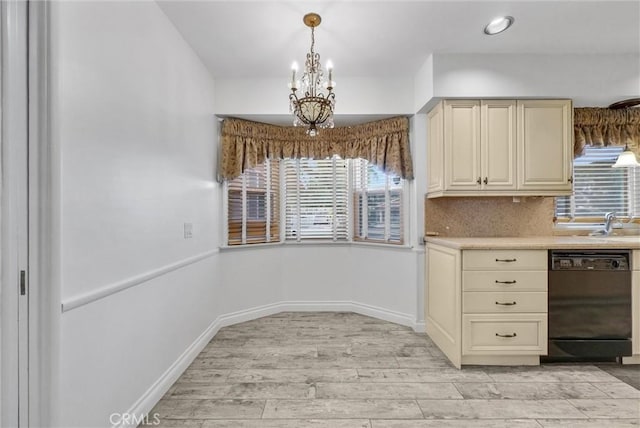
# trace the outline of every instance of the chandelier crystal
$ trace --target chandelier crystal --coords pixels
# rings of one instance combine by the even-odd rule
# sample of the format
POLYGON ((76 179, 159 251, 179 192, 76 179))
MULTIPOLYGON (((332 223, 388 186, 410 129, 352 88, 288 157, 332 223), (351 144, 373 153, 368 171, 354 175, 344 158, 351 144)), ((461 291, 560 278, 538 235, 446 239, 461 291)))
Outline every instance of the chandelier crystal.
POLYGON ((291 91, 290 98, 290 112, 294 114, 294 126, 308 126, 307 134, 313 137, 317 135, 319 128, 334 128, 333 115, 335 104, 335 95, 333 91, 335 83, 332 79, 332 66, 327 64, 328 76, 326 81, 320 60, 320 55, 314 51, 315 40, 314 35, 314 29, 321 23, 321 17, 315 13, 309 13, 304 16, 303 21, 311 30, 311 47, 306 56, 305 67, 301 80, 296 80, 297 65, 295 62, 292 68, 292 77, 289 87, 291 91), (303 97, 298 98, 298 90, 303 97))

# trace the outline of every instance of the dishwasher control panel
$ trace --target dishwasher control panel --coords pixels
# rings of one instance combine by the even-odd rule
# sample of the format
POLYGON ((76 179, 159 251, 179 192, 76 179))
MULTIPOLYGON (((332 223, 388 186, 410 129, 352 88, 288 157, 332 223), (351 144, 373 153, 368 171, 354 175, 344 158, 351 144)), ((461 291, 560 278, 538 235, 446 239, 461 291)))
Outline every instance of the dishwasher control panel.
POLYGON ((568 251, 550 251, 550 270, 607 270, 626 271, 630 270, 629 263, 629 259, 630 255, 628 251, 608 252, 568 251))

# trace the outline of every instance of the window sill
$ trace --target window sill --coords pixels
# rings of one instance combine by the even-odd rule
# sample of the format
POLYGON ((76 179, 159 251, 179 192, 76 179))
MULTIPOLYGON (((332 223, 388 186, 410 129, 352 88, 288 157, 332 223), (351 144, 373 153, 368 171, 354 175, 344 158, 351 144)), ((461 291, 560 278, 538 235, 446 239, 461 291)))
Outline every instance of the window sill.
MULTIPOLYGON (((562 222, 554 224, 553 231, 554 235, 587 235, 590 233, 604 228, 604 223, 586 222, 577 222, 562 222)), ((632 221, 624 220, 624 222, 618 222, 613 224, 613 235, 637 235, 640 231, 640 225, 637 221, 637 219, 633 219, 632 221)))
POLYGON ((233 245, 221 245, 219 248, 221 252, 244 250, 254 248, 259 249, 270 248, 280 246, 283 244, 280 242, 274 242, 272 243, 259 243, 255 244, 233 245))
POLYGON ((321 247, 352 247, 350 246, 382 249, 407 251, 408 250, 413 250, 413 247, 409 245, 404 245, 355 241, 340 241, 319 240, 315 241, 288 241, 272 243, 249 244, 241 245, 230 245, 220 246, 220 251, 222 252, 255 249, 262 249, 282 246, 321 247))

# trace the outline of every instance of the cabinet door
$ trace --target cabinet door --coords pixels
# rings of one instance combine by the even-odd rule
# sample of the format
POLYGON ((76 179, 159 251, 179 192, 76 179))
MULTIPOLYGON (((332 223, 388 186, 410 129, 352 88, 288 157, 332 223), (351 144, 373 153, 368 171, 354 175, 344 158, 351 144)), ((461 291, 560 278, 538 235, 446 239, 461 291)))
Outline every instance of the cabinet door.
POLYGON ((444 152, 445 160, 444 164, 445 170, 445 190, 480 190, 480 174, 479 170, 480 166, 480 100, 450 100, 444 102, 444 152))
POLYGON ((515 172, 516 158, 516 100, 487 100, 481 102, 481 164, 482 188, 486 190, 516 190, 516 176, 515 172))
POLYGON ((444 174, 443 170, 444 162, 444 140, 443 129, 444 123, 442 102, 440 102, 428 113, 427 118, 428 122, 427 161, 427 171, 428 183, 427 192, 430 193, 442 191, 444 188, 444 174))
POLYGON ((518 184, 518 190, 545 191, 556 191, 560 194, 570 192, 572 188, 571 177, 573 136, 572 113, 572 105, 570 100, 524 100, 517 102, 518 118, 517 166, 518 184))

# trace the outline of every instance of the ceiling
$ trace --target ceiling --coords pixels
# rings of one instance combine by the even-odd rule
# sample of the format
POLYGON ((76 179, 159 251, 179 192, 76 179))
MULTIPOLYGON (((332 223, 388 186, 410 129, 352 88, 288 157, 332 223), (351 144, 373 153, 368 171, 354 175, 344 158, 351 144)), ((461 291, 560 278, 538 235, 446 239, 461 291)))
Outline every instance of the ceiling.
POLYGON ((312 11, 322 15, 322 23, 316 30, 316 52, 320 53, 322 62, 331 59, 335 66, 334 79, 339 82, 340 76, 359 77, 413 77, 426 58, 433 53, 610 54, 640 52, 640 1, 515 1, 506 2, 472 1, 307 1, 160 1, 160 6, 207 66, 215 78, 280 77, 287 79, 292 61, 302 63, 310 43, 310 31, 302 22, 303 15, 312 11), (516 22, 507 32, 493 36, 483 35, 483 26, 497 15, 512 15, 516 22))

